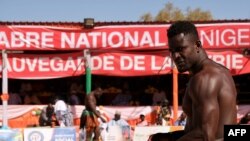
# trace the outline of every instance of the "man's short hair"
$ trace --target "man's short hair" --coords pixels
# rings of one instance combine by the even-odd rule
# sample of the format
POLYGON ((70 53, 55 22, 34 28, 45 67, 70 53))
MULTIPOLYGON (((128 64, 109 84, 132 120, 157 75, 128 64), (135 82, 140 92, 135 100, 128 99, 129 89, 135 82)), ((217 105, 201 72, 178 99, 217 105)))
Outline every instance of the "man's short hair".
POLYGON ((196 39, 196 41, 199 37, 197 29, 194 24, 188 21, 178 21, 174 23, 169 27, 168 31, 167 29, 167 34, 168 38, 171 38, 179 34, 184 33, 184 35, 190 34, 194 36, 196 39))
POLYGON ((145 115, 144 114, 140 114, 140 117, 145 117, 145 115))

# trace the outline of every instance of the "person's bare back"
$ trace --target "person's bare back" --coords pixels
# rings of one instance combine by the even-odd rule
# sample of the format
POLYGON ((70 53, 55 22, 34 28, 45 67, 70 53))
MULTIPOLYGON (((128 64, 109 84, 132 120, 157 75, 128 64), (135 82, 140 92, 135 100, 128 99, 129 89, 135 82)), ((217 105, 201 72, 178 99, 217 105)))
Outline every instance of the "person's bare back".
POLYGON ((92 92, 88 94, 85 99, 85 105, 86 109, 91 110, 89 111, 94 111, 96 108, 96 99, 94 93, 95 92, 92 92))

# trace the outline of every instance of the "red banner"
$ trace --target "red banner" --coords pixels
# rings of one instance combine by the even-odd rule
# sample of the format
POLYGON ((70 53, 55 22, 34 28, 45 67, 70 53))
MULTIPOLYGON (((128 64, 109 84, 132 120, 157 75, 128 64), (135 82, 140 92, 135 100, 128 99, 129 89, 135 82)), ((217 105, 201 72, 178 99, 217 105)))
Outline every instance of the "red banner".
MULTIPOLYGON (((46 26, 26 25, 22 26, 18 25, 4 26, 0 26, 0 49, 17 50, 72 50, 95 49, 113 49, 117 50, 130 49, 152 49, 167 48, 167 43, 166 30, 169 26, 169 24, 162 24, 160 25, 139 25, 107 26, 99 26, 92 29, 85 29, 77 27, 70 27, 46 26)), ((246 22, 238 23, 227 23, 205 24, 196 24, 204 47, 207 48, 242 48, 250 46, 250 24, 246 22)))
MULTIPOLYGON (((83 52, 76 52, 78 53, 58 54, 31 55, 29 54, 8 54, 8 59, 7 63, 8 67, 8 78, 25 79, 41 79, 56 78, 72 76, 81 75, 85 73, 83 52)), ((120 53, 122 52, 104 53, 92 53, 91 63, 92 73, 94 74, 110 76, 134 76, 157 75, 166 74, 171 72, 172 61, 167 51, 158 51, 156 52, 144 53, 140 52, 120 53)), ((231 73, 234 75, 241 74, 250 73, 250 59, 237 52, 233 51, 227 51, 223 52, 208 52, 210 58, 223 65, 230 69, 231 73)), ((0 64, 2 64, 2 60, 0 60, 0 64)), ((3 65, 0 65, 1 70, 3 65)))

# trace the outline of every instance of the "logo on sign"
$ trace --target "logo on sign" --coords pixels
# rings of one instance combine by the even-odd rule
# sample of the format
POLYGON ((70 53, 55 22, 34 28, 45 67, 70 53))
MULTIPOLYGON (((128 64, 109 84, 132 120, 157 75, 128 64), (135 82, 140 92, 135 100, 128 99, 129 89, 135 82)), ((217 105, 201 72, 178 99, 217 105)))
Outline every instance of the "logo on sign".
POLYGON ((229 136, 243 136, 247 133, 246 130, 247 129, 230 129, 228 135, 229 136))
POLYGON ((250 125, 225 125, 224 128, 224 141, 238 140, 239 141, 249 141, 250 135, 250 125))
POLYGON ((28 140, 31 141, 43 141, 44 138, 42 133, 41 133, 37 131, 34 131, 30 133, 28 137, 28 140))

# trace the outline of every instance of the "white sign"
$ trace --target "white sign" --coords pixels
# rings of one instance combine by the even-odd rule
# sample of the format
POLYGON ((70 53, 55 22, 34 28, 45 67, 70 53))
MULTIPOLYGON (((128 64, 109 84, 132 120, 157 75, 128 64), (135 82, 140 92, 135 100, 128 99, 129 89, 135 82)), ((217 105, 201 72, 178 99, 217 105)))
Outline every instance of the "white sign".
POLYGON ((157 133, 166 133, 178 130, 182 130, 185 128, 182 126, 136 126, 135 129, 134 133, 134 137, 133 140, 136 141, 147 141, 150 135, 157 133))
POLYGON ((40 128, 25 128, 24 131, 24 141, 76 141, 76 129, 74 127, 56 128, 42 128, 38 127, 40 128))
POLYGON ((128 126, 122 126, 124 127, 116 126, 109 126, 108 128, 108 132, 105 140, 108 141, 126 141, 130 140, 130 127, 128 126))

